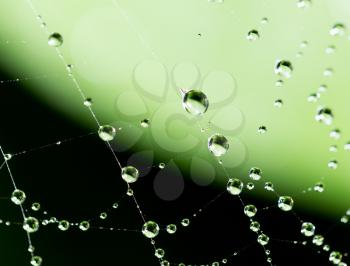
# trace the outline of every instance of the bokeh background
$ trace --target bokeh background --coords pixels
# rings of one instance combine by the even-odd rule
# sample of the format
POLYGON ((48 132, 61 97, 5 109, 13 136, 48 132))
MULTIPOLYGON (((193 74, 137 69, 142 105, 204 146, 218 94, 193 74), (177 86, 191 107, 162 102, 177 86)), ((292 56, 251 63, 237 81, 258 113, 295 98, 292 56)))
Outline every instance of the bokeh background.
MULTIPOLYGON (((132 162, 139 165, 144 176, 135 186, 135 192, 147 217, 165 225, 188 217, 225 189, 227 176, 206 148, 208 136, 219 131, 230 139, 230 150, 222 160, 230 176, 249 182, 248 171, 253 165, 263 169, 263 178, 253 191, 244 191, 244 199, 262 208, 276 203, 274 195, 263 189, 264 181, 272 181, 278 193, 294 196, 296 213, 303 219, 313 221, 320 233, 328 232, 349 207, 349 153, 342 148, 350 138, 348 91, 348 61, 350 50, 349 31, 340 37, 330 36, 329 31, 334 24, 339 22, 349 27, 350 4, 345 0, 314 2, 308 9, 297 8, 297 1, 226 1, 222 3, 210 3, 206 1, 137 1, 32 1, 51 32, 59 32, 65 38, 61 50, 87 96, 92 98, 94 110, 101 123, 123 128, 112 144, 123 164, 132 162), (203 118, 196 120, 183 110, 178 88, 201 89, 209 96, 210 108, 203 118), (281 78, 274 73, 274 66, 277 59, 291 60, 293 67, 292 77, 279 88, 274 83, 281 78), (331 126, 318 123, 314 119, 318 106, 331 107, 336 118, 331 126), (328 87, 317 103, 309 103, 306 98, 324 84, 328 87), (321 180, 325 185, 325 192, 303 192, 321 180), (246 38, 247 32, 253 29, 259 30, 260 39, 251 43, 246 38), (336 128, 341 129, 341 138, 337 141, 329 137, 329 132, 336 128), (333 159, 340 161, 337 170, 329 169, 326 164, 333 159), (140 121, 145 118, 150 120, 150 128, 140 128, 140 121), (273 106, 275 99, 283 99, 284 105, 279 109, 273 106), (324 76, 323 71, 328 68, 335 70, 331 77, 324 76), (331 44, 337 48, 331 55, 324 52, 331 44), (267 127, 266 134, 259 134, 257 128, 263 125, 267 127), (167 169, 159 170, 156 166, 161 162, 167 163, 167 169), (329 146, 338 144, 338 152, 330 153, 329 146), (299 46, 304 40, 309 44, 305 47, 299 46), (268 23, 260 23, 266 16, 268 23)), ((113 202, 120 200, 120 208, 111 214, 105 225, 139 230, 142 223, 130 199, 124 196, 126 187, 120 179, 119 170, 108 151, 95 133, 97 128, 54 48, 48 46, 47 37, 26 1, 3 0, 1 4, 0 35, 1 74, 0 97, 2 114, 1 143, 6 152, 13 153, 72 138, 64 143, 14 157, 10 162, 16 182, 28 195, 27 209, 33 201, 39 201, 49 215, 78 222, 109 208, 113 202)), ((170 261, 205 265, 244 247, 249 247, 235 260, 240 265, 264 265, 266 259, 261 248, 255 242, 255 234, 251 233, 238 201, 224 194, 186 229, 171 237, 162 232, 159 241, 170 261)), ((158 265, 151 247, 141 234, 100 230, 59 232, 54 225, 49 225, 33 236, 38 254, 43 257, 45 265, 158 265)), ((1 169, 1 219, 14 221, 14 226, 1 225, 3 236, 0 242, 2 262, 6 265, 28 265, 29 257, 24 231, 15 222, 20 222, 20 212, 7 198, 12 190, 7 171, 1 169)), ((308 265, 327 265, 327 253, 318 254, 312 246, 294 245, 275 240, 271 242, 271 256, 276 265, 304 262, 308 265)), ((266 233, 274 239, 302 241, 298 222, 293 216, 272 208, 260 213, 259 219, 266 233)), ((349 246, 349 228, 341 223, 326 235, 331 247, 346 252, 349 246)), ((96 227, 102 223, 96 219, 96 227)))

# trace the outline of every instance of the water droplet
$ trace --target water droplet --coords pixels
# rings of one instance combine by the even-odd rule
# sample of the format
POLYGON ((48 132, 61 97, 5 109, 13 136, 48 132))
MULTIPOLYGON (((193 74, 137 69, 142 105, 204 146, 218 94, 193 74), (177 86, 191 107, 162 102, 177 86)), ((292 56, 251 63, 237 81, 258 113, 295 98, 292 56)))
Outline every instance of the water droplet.
POLYGON ((161 169, 164 169, 165 167, 165 163, 159 163, 158 167, 161 169))
MULTIPOLYGON (((166 261, 168 260, 165 260, 161 261, 160 265, 163 266, 170 266, 170 262, 166 261)), ((218 1, 220 0, 218 0, 216 0, 218 1)), ((224 0, 221 0, 222 1, 224 0)))
POLYGON ((315 117, 316 121, 321 122, 326 125, 331 125, 333 121, 334 117, 331 109, 330 108, 322 107, 320 108, 319 108, 315 117))
POLYGON ((333 263, 334 264, 339 264, 341 262, 342 258, 342 254, 340 252, 336 251, 332 251, 329 256, 329 261, 333 263))
POLYGON ((275 82, 275 86, 278 87, 279 87, 283 86, 284 82, 283 80, 278 80, 275 82))
POLYGON ((244 208, 244 212, 246 216, 251 217, 255 216, 257 212, 257 208, 253 205, 246 205, 244 208))
POLYGON ((12 158, 12 155, 10 154, 5 154, 4 157, 5 160, 8 161, 12 158))
POLYGON ((17 189, 15 190, 14 190, 11 196, 11 200, 14 204, 19 205, 20 205, 25 201, 26 197, 26 194, 21 190, 17 189))
POLYGON ((330 35, 335 36, 343 36, 345 33, 345 28, 344 24, 340 23, 336 23, 330 30, 330 32, 329 30, 330 35))
POLYGON ((103 220, 107 218, 107 213, 106 212, 102 212, 99 217, 101 217, 99 218, 103 220))
POLYGON ((293 68, 291 62, 286 60, 278 60, 275 66, 275 73, 285 78, 290 78, 292 74, 293 68))
POLYGON ((261 24, 267 24, 268 22, 268 18, 264 17, 261 19, 261 24))
POLYGON ((312 223, 308 222, 304 222, 303 224, 302 222, 301 233, 304 235, 308 237, 313 236, 315 231, 315 227, 312 223))
POLYGON ((323 73, 324 76, 329 77, 333 75, 334 74, 334 70, 331 68, 326 68, 323 73))
POLYGON ((321 87, 318 88, 318 92, 321 93, 323 93, 327 91, 328 89, 327 85, 323 85, 325 84, 319 86, 321 87))
POLYGON ((268 236, 264 234, 261 234, 259 235, 257 240, 259 244, 265 246, 263 245, 267 245, 269 241, 269 237, 268 236))
POLYGON ((127 166, 122 168, 121 175, 124 181, 126 181, 128 183, 132 183, 136 182, 139 177, 139 172, 135 167, 131 166, 127 166))
POLYGON ((238 195, 242 192, 243 186, 244 186, 242 181, 236 178, 232 178, 231 180, 230 178, 227 184, 227 190, 230 194, 234 195, 238 195))
POLYGON ((330 46, 326 47, 325 52, 327 54, 333 54, 335 52, 336 48, 334 45, 328 45, 330 46))
POLYGON ((256 221, 252 221, 250 224, 250 230, 254 232, 258 232, 260 229, 260 223, 256 221))
POLYGON ((331 131, 330 132, 329 136, 334 139, 338 140, 341 136, 341 133, 339 129, 335 129, 331 131))
POLYGON ((252 182, 248 182, 246 185, 247 189, 249 190, 253 190, 255 186, 254 185, 252 182))
POLYGON ((324 184, 321 182, 319 182, 315 184, 313 188, 315 190, 313 191, 319 192, 323 192, 324 190, 324 184))
POLYGON ((190 222, 190 220, 186 218, 181 221, 181 225, 185 227, 189 226, 190 222))
POLYGON ((325 238, 321 235, 315 235, 313 238, 312 243, 318 246, 319 246, 323 245, 324 239, 325 238))
POLYGON ((29 251, 27 252, 33 253, 35 251, 35 247, 33 245, 29 245, 27 250, 29 251))
POLYGON ((90 223, 87 221, 82 221, 79 225, 79 229, 83 231, 87 231, 90 227, 90 223))
POLYGON ((294 200, 289 196, 280 196, 278 200, 278 206, 280 209, 284 211, 288 211, 292 210, 294 204, 294 200))
POLYGON ((197 90, 190 90, 186 92, 183 95, 182 101, 184 109, 189 113, 196 116, 203 115, 207 110, 209 106, 209 102, 206 95, 202 92, 197 90))
POLYGON ((165 253, 165 251, 163 249, 159 248, 158 247, 155 251, 155 256, 160 259, 164 257, 165 253))
POLYGON ((282 99, 278 99, 274 101, 274 106, 277 108, 281 108, 283 106, 283 102, 282 99))
POLYGON ((70 224, 69 222, 65 220, 61 220, 58 224, 58 228, 62 231, 67 231, 69 229, 70 225, 70 224))
POLYGON ((265 182, 264 188, 266 189, 264 190, 273 191, 274 191, 274 188, 273 183, 269 182, 265 182))
POLYGON ((62 45, 63 43, 63 37, 58 33, 53 33, 49 36, 48 41, 49 46, 54 47, 58 47, 62 45))
POLYGON ((109 125, 102 125, 104 126, 100 126, 98 132, 99 137, 104 141, 109 141, 113 140, 116 134, 116 129, 113 127, 109 125))
POLYGON ((299 0, 297 3, 297 7, 300 8, 305 9, 310 7, 312 2, 310 1, 312 0, 299 0))
POLYGON ((143 119, 143 121, 142 119, 140 123, 141 127, 146 128, 148 128, 150 126, 150 122, 149 119, 143 119))
POLYGON ((133 190, 130 188, 128 188, 126 193, 128 197, 129 196, 133 196, 134 194, 133 190))
POLYGON ((338 150, 338 149, 337 145, 332 145, 329 147, 329 151, 332 152, 337 152, 338 150))
POLYGON ((42 259, 40 256, 33 256, 31 259, 30 264, 33 266, 41 266, 43 260, 42 259))
POLYGON ((328 162, 328 166, 329 168, 334 170, 337 169, 338 165, 338 161, 336 160, 332 160, 328 162))
POLYGON ((213 135, 208 139, 208 148, 209 150, 214 156, 219 157, 225 154, 229 148, 229 144, 227 138, 224 136, 220 134, 217 133, 213 135))
POLYGON ((115 203, 111 206, 115 209, 117 209, 119 205, 117 204, 119 203, 115 203))
POLYGON ((39 211, 41 206, 40 203, 36 202, 31 205, 31 209, 34 211, 39 211))
POLYGON ((159 228, 158 224, 152 221, 148 221, 143 225, 142 230, 143 235, 148 238, 152 238, 156 237, 159 233, 160 228, 159 228))
POLYGON ((344 144, 344 150, 349 151, 350 151, 350 141, 344 144))
POLYGON ((311 93, 308 97, 308 99, 307 97, 308 102, 317 102, 320 97, 320 94, 318 93, 311 93))
POLYGON ((86 107, 91 107, 93 103, 92 99, 90 98, 86 98, 83 103, 86 107))
POLYGON ((259 126, 258 131, 258 133, 263 134, 265 134, 267 131, 267 127, 265 126, 259 126))
POLYGON ((249 176, 252 180, 256 180, 256 181, 261 179, 262 175, 262 171, 261 169, 256 167, 252 167, 249 171, 249 176))
POLYGON ((308 46, 308 42, 306 41, 302 41, 300 44, 300 48, 306 48, 308 46))
POLYGON ((345 224, 349 222, 349 217, 346 215, 345 215, 341 217, 340 221, 345 224))
POLYGON ((169 224, 168 226, 167 224, 166 230, 169 234, 173 234, 176 233, 177 229, 177 226, 174 224, 169 224))
POLYGON ((23 228, 26 232, 31 233, 37 232, 39 228, 39 222, 36 218, 32 217, 26 217, 23 223, 23 228))
POLYGON ((249 31, 246 37, 247 39, 247 40, 251 41, 255 41, 259 39, 260 37, 259 33, 258 31, 254 29, 254 30, 249 31))

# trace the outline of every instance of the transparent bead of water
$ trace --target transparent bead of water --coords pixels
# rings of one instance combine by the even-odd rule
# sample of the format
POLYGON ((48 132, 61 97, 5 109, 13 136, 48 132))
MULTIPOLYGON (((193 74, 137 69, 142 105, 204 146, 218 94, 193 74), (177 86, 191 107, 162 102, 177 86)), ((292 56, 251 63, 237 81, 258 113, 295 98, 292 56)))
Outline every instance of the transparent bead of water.
POLYGON ((258 131, 258 133, 263 134, 265 134, 267 131, 267 127, 265 126, 259 126, 258 131))
POLYGON ((189 226, 190 222, 190 220, 186 218, 181 221, 181 225, 185 227, 189 226))
POLYGON ((123 180, 128 183, 132 183, 136 182, 139 177, 139 172, 135 167, 131 166, 127 166, 122 168, 121 175, 123 180))
POLYGON ((24 191, 17 189, 15 189, 12 194, 11 196, 11 200, 14 204, 19 205, 23 204, 23 202, 24 202, 26 198, 26 193, 25 195, 24 191))
POLYGON ((292 210, 294 203, 294 199, 293 201, 292 197, 288 196, 280 196, 278 200, 278 206, 280 209, 284 211, 288 211, 292 210))
POLYGON ((325 238, 321 235, 315 235, 312 240, 312 243, 318 246, 319 246, 323 245, 324 239, 325 238))
POLYGON ((170 262, 166 260, 162 260, 164 261, 161 261, 160 265, 163 266, 170 266, 170 262))
POLYGON ((339 129, 335 129, 329 132, 331 133, 329 134, 330 138, 337 140, 341 137, 341 131, 339 129))
POLYGON ((83 231, 87 231, 90 227, 90 223, 87 221, 82 221, 79 225, 79 229, 83 231))
POLYGON ((327 54, 333 54, 335 52, 336 48, 334 45, 329 45, 331 46, 326 47, 325 52, 327 54))
POLYGON ((193 115, 198 116, 203 115, 207 110, 209 106, 209 102, 206 95, 202 92, 197 90, 190 90, 186 92, 182 91, 182 103, 185 110, 189 113, 193 115))
POLYGON ((177 226, 174 224, 169 224, 168 226, 167 224, 166 230, 169 234, 173 234, 176 233, 177 229, 177 226))
POLYGON ((252 221, 250 224, 250 230, 254 232, 258 232, 260 229, 260 223, 256 221, 252 221))
POLYGON ((37 232, 39 229, 39 225, 40 225, 38 220, 34 217, 26 217, 23 223, 23 228, 26 232, 31 233, 37 232))
POLYGON ((312 2, 310 1, 312 0, 299 0, 297 3, 297 7, 303 9, 309 8, 310 7, 312 2))
POLYGON ((301 233, 304 235, 308 237, 313 236, 315 231, 315 227, 312 223, 308 222, 304 222, 303 224, 302 222, 301 233))
POLYGON ((83 103, 86 107, 91 107, 93 103, 92 98, 86 98, 83 103))
POLYGON ((244 212, 246 216, 250 217, 254 217, 255 216, 257 212, 257 208, 253 205, 246 205, 244 208, 244 212))
POLYGON ((251 179, 256 181, 261 179, 262 175, 262 171, 261 169, 256 167, 252 167, 249 171, 249 176, 251 179))
POLYGON ((338 150, 338 149, 337 145, 332 145, 329 147, 329 151, 332 152, 337 152, 338 150))
POLYGON ((278 60, 275 66, 275 73, 285 78, 290 78, 292 74, 293 70, 293 67, 290 61, 284 60, 278 60))
POLYGON ((104 126, 100 126, 98 132, 99 137, 104 141, 109 141, 113 140, 116 134, 116 130, 113 126, 107 125, 102 125, 104 126))
POLYGON ((267 24, 268 22, 268 18, 264 17, 263 17, 260 22, 262 23, 260 24, 267 24))
POLYGON ((341 253, 337 251, 332 251, 329 256, 329 261, 334 264, 336 264, 336 265, 340 263, 342 259, 342 253, 341 253))
POLYGON ((319 192, 323 192, 324 190, 324 184, 321 182, 319 182, 315 184, 313 188, 314 191, 319 192))
POLYGON ((278 80, 275 82, 275 86, 278 87, 279 87, 283 86, 284 82, 283 80, 278 80))
POLYGON ((40 266, 42 265, 42 261, 43 261, 41 257, 39 256, 33 256, 31 259, 30 264, 33 266, 40 266))
POLYGON ((249 31, 246 37, 247 39, 247 40, 251 41, 255 41, 259 39, 260 37, 259 32, 257 30, 253 29, 254 30, 249 31))
POLYGON ((5 154, 4 157, 5 160, 8 161, 12 158, 12 155, 10 154, 5 154))
POLYGON ((250 182, 249 181, 246 185, 247 189, 249 190, 253 190, 255 186, 254 183, 250 182))
POLYGON ((269 182, 265 182, 264 186, 265 190, 270 191, 274 191, 274 188, 273 183, 269 182))
POLYGON ((318 89, 318 90, 319 93, 323 93, 327 91, 328 90, 328 86, 326 85, 320 85, 318 89))
POLYGON ((333 75, 334 74, 334 70, 331 68, 326 68, 323 73, 324 76, 329 77, 333 75))
POLYGON ((328 252, 330 250, 330 246, 327 244, 323 246, 323 250, 328 252))
POLYGON ((133 190, 130 188, 128 188, 126 193, 128 197, 129 196, 133 196, 134 194, 133 190))
POLYGON ((33 245, 29 245, 27 250, 29 251, 27 252, 33 253, 35 251, 35 247, 33 245))
POLYGON ((259 244, 265 246, 263 245, 267 245, 269 241, 269 237, 268 236, 264 234, 261 234, 259 235, 257 240, 259 244))
POLYGON ((160 229, 157 223, 156 223, 152 221, 148 221, 143 225, 142 230, 143 235, 148 238, 152 238, 156 237, 159 233, 160 229))
POLYGON ((331 36, 343 36, 345 33, 345 25, 341 23, 338 23, 334 24, 332 28, 331 28, 329 32, 331 36))
POLYGON ((111 206, 115 209, 117 209, 119 205, 117 204, 119 203, 115 203, 111 206))
POLYGON ((306 48, 308 46, 308 42, 306 41, 302 41, 300 44, 300 48, 306 48))
POLYGON ((226 137, 221 134, 217 133, 213 135, 208 139, 208 148, 209 150, 214 156, 219 157, 223 155, 228 151, 229 147, 229 143, 226 137))
POLYGON ((242 181, 236 178, 231 178, 233 179, 229 179, 227 185, 227 190, 230 194, 235 195, 239 195, 242 191, 244 185, 242 181))
POLYGON ((148 128, 150 126, 150 122, 149 119, 144 119, 140 121, 140 123, 141 127, 146 128, 148 128))
POLYGON ((107 213, 106 212, 102 212, 99 217, 101 218, 99 219, 105 220, 107 217, 107 213))
POLYGON ((343 215, 340 220, 342 224, 343 223, 345 224, 349 222, 349 217, 347 215, 343 215))
POLYGON ((58 226, 59 230, 63 231, 67 231, 69 229, 70 225, 70 223, 66 220, 61 220, 58 224, 58 226))
POLYGON ((338 161, 336 160, 330 160, 328 163, 328 168, 329 168, 334 170, 338 168, 338 161))
POLYGON ((333 122, 334 117, 331 109, 326 107, 322 107, 320 108, 319 108, 315 117, 316 121, 321 122, 326 125, 331 125, 333 122))
POLYGON ((312 93, 308 96, 307 101, 310 102, 317 102, 319 100, 320 96, 320 94, 318 93, 312 93))
POLYGON ((165 167, 165 163, 159 163, 158 167, 161 169, 164 169, 165 167))
POLYGON ((274 101, 274 106, 277 108, 281 108, 283 106, 283 102, 282 99, 278 99, 274 101))
POLYGON ((349 151, 350 149, 350 142, 348 142, 344 144, 344 150, 349 151))
POLYGON ((165 253, 165 251, 163 249, 159 248, 158 247, 155 251, 155 256, 160 259, 164 257, 165 253))
POLYGON ((39 211, 41 207, 40 203, 36 202, 31 205, 31 209, 34 211, 39 211))
POLYGON ((53 33, 49 36, 48 41, 49 46, 54 47, 58 47, 62 45, 63 43, 63 36, 62 38, 61 34, 54 32, 56 33, 53 33))

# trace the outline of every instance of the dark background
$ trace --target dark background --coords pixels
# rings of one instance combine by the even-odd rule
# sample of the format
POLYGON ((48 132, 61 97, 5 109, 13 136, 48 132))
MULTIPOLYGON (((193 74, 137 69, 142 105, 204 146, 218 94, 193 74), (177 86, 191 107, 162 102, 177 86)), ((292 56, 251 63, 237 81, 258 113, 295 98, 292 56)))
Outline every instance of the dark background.
MULTIPOLYGON (((143 223, 131 198, 125 196, 126 186, 120 177, 120 171, 110 152, 96 134, 90 134, 95 128, 88 129, 80 127, 44 106, 25 92, 28 85, 23 82, 3 82, 0 86, 0 101, 1 119, 0 144, 7 153, 15 153, 73 137, 74 139, 61 144, 15 156, 9 163, 18 187, 26 192, 27 199, 24 205, 30 214, 42 220, 52 216, 74 222, 92 218, 91 223, 92 228, 86 232, 82 232, 76 227, 71 227, 66 233, 57 229, 57 224, 41 226, 39 232, 32 234, 33 243, 36 249, 36 254, 43 257, 43 265, 51 266, 62 265, 68 266, 93 265, 159 265, 150 242, 140 232, 143 223), (100 226, 131 229, 139 232, 130 232, 102 230, 95 228, 100 226), (38 212, 31 211, 30 207, 33 202, 41 202, 42 209, 38 212), (108 219, 103 221, 98 218, 99 212, 108 211, 108 219), (111 210, 113 202, 119 202, 119 209, 111 210), (42 211, 49 212, 45 216, 42 211)), ((154 168, 148 175, 137 182, 133 187, 136 196, 147 219, 156 221, 163 228, 170 223, 176 223, 179 229, 175 235, 169 235, 163 230, 156 239, 158 247, 165 249, 166 259, 173 263, 183 262, 192 265, 209 265, 224 258, 229 258, 227 265, 268 265, 263 249, 256 241, 257 235, 249 230, 249 219, 245 217, 238 198, 225 193, 194 218, 193 214, 222 192, 226 188, 208 187, 200 187, 186 179, 185 191, 179 199, 171 202, 160 200, 153 192, 153 178, 158 169, 154 168), (191 225, 186 228, 180 227, 181 218, 191 218, 191 225), (238 256, 230 257, 235 251, 239 251, 238 256)), ((329 254, 311 244, 309 239, 301 235, 299 221, 290 213, 283 213, 277 208, 273 207, 263 211, 263 207, 272 205, 276 202, 252 197, 249 193, 242 193, 243 202, 255 204, 259 210, 255 220, 260 222, 263 230, 270 238, 270 243, 265 247, 271 251, 273 265, 330 265, 328 258, 329 254), (308 244, 291 244, 295 240, 299 241, 309 240, 308 244)), ((11 227, 0 223, 0 265, 29 265, 30 255, 27 251, 27 242, 25 233, 21 226, 21 216, 19 208, 9 200, 13 188, 5 166, 0 172, 0 219, 12 221, 11 227)), ((333 220, 326 220, 320 217, 312 216, 295 209, 299 216, 304 220, 312 221, 316 225, 317 233, 329 232, 325 237, 332 250, 348 251, 350 231, 348 226, 333 220)), ((117 155, 125 165, 131 151, 117 155)), ((1 71, 1 80, 16 79, 1 71)))

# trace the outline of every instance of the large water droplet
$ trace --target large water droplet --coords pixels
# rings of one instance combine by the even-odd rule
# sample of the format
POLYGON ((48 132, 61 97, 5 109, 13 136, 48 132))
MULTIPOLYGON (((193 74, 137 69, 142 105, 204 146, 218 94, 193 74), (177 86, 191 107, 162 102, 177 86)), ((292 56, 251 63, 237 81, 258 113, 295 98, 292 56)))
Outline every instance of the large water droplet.
POLYGON ((131 166, 125 166, 127 167, 123 167, 121 173, 123 180, 127 182, 128 183, 132 183, 136 182, 139 176, 139 172, 135 167, 131 166))
POLYGON ((186 92, 183 95, 182 101, 184 109, 189 113, 196 116, 202 115, 207 111, 209 104, 209 102, 206 95, 202 92, 197 90, 190 90, 186 92))
POLYGON ((26 232, 31 233, 33 233, 37 231, 38 231, 39 227, 39 222, 36 218, 32 217, 26 217, 23 224, 23 228, 26 232))
POLYGON ((341 23, 336 23, 330 30, 330 35, 335 36, 343 36, 345 33, 345 25, 341 23))
POLYGON ((251 41, 255 41, 259 39, 260 36, 258 31, 256 30, 252 30, 250 31, 249 31, 246 38, 247 38, 247 40, 251 41))
POLYGON ((109 141, 113 140, 116 134, 116 130, 113 126, 107 125, 102 125, 104 126, 100 126, 98 132, 99 137, 104 141, 109 141))
POLYGON ((294 203, 293 199, 289 196, 280 196, 278 200, 278 206, 281 210, 285 211, 289 211, 292 210, 294 203))
POLYGON ((301 233, 306 236, 308 237, 313 236, 315 231, 315 227, 312 223, 308 222, 304 222, 302 225, 301 229, 301 233))
POLYGON ((15 189, 12 194, 11 196, 11 200, 14 204, 18 205, 22 204, 25 200, 26 199, 26 195, 22 190, 16 189, 15 189))
POLYGON ((290 61, 284 60, 278 60, 275 66, 275 73, 285 78, 290 78, 292 74, 293 68, 293 67, 290 61))
POLYGON ((62 45, 63 43, 63 37, 58 33, 53 33, 49 36, 48 41, 49 46, 54 47, 58 47, 62 45))
POLYGON ((323 108, 319 108, 315 117, 316 121, 321 122, 326 125, 331 125, 334 117, 331 109, 326 107, 321 107, 323 108))
POLYGON ((143 235, 148 238, 152 238, 156 237, 159 233, 160 228, 159 228, 158 224, 152 221, 148 221, 143 225, 142 230, 143 235))
POLYGON ((214 156, 219 157, 225 154, 229 148, 229 144, 227 138, 221 134, 215 133, 217 134, 212 135, 208 140, 208 148, 209 150, 214 156))
POLYGON ((231 180, 230 178, 227 184, 227 190, 230 194, 234 195, 238 195, 242 192, 243 186, 244 186, 242 181, 236 178, 232 178, 231 180))

